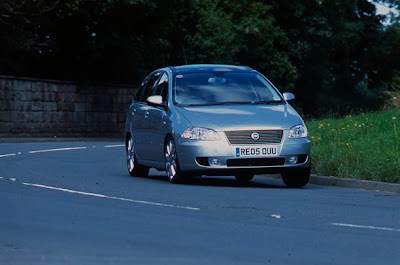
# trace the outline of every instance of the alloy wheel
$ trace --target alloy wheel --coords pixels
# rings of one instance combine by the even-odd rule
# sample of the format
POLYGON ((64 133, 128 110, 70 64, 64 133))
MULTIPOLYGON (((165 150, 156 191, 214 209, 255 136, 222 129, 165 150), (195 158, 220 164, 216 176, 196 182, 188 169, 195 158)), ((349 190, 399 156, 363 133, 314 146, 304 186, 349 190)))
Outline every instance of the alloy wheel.
POLYGON ((128 141, 127 146, 127 165, 129 173, 133 172, 133 171, 135 168, 135 159, 134 150, 133 141, 131 137, 128 141))
POLYGON ((165 166, 168 179, 171 183, 177 183, 181 181, 183 177, 181 172, 179 168, 179 164, 178 160, 177 153, 174 141, 172 139, 168 139, 165 146, 165 166))

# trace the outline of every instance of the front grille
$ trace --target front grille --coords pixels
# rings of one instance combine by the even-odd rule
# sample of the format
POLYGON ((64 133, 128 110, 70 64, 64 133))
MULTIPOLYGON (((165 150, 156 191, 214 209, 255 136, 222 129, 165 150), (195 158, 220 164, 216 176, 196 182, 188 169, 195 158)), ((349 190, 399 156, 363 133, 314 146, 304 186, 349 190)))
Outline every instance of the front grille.
POLYGON ((225 133, 231 145, 236 145, 259 144, 263 144, 280 143, 282 139, 283 131, 284 130, 262 130, 258 131, 254 130, 247 130, 243 131, 225 131, 225 133), (253 140, 251 136, 253 132, 254 133, 259 133, 259 139, 257 140, 253 140))
POLYGON ((248 159, 228 159, 227 162, 227 166, 230 167, 247 167, 266 166, 280 166, 284 165, 285 161, 285 158, 250 158, 248 159))

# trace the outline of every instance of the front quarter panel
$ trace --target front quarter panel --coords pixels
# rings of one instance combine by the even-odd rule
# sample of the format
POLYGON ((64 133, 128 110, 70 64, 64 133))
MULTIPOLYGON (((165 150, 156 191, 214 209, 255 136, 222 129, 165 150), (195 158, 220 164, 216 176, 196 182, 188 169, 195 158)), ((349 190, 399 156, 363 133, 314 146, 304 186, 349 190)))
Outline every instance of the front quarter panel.
POLYGON ((175 106, 171 106, 169 112, 168 118, 169 128, 169 132, 177 144, 180 143, 182 133, 188 128, 192 126, 192 125, 187 118, 180 113, 175 106))

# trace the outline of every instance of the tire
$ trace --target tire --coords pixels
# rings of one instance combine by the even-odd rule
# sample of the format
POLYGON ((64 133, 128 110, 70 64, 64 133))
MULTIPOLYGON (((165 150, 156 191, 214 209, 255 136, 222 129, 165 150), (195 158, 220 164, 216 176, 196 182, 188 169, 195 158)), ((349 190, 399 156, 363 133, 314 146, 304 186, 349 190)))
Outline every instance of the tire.
POLYGON ((133 140, 130 136, 126 144, 127 164, 127 168, 130 176, 141 177, 143 177, 148 176, 149 170, 149 168, 138 164, 135 153, 135 149, 134 147, 133 140))
POLYGON ((236 180, 241 183, 247 183, 251 181, 254 177, 254 174, 248 173, 241 173, 243 174, 239 174, 235 175, 236 180))
POLYGON ((303 168, 287 169, 281 172, 282 179, 285 184, 288 188, 301 188, 307 185, 309 181, 310 177, 311 169, 311 163, 310 166, 306 168, 303 168))
POLYGON ((174 140, 170 137, 169 136, 165 142, 164 149, 165 166, 166 172, 169 182, 174 183, 179 183, 183 182, 184 178, 184 174, 182 172, 179 167, 178 155, 176 150, 176 146, 174 140))

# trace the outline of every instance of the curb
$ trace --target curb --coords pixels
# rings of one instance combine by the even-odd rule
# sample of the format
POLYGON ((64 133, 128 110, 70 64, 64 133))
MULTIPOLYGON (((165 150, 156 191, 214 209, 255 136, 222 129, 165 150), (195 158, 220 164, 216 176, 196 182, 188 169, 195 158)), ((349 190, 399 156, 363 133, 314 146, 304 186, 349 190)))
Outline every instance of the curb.
POLYGON ((396 193, 400 194, 400 184, 388 183, 373 181, 342 178, 330 176, 323 176, 311 175, 309 183, 312 184, 328 186, 335 186, 351 188, 356 188, 370 190, 376 190, 389 192, 396 193))

